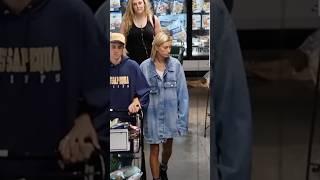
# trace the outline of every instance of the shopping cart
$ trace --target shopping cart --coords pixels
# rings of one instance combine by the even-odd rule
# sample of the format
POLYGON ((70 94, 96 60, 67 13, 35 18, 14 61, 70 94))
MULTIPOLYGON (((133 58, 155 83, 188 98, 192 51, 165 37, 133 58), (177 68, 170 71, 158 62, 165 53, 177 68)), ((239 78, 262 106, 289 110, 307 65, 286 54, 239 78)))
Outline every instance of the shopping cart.
POLYGON ((143 111, 141 110, 137 113, 129 114, 127 109, 110 109, 110 121, 117 121, 114 126, 110 126, 110 155, 116 155, 122 159, 127 159, 129 163, 133 166, 140 168, 142 175, 140 179, 146 180, 145 156, 144 150, 143 129, 143 111), (132 131, 136 132, 139 131, 138 135, 132 136, 133 135, 132 131), (139 128, 138 129, 133 128, 139 128))
POLYGON ((15 163, 30 162, 34 163, 47 161, 45 162, 53 163, 49 166, 56 166, 55 170, 51 172, 43 172, 18 174, 14 172, 15 173, 9 174, 0 174, 0 179, 3 180, 106 180, 106 173, 105 160, 106 155, 102 152, 96 148, 96 151, 91 155, 90 159, 84 162, 67 165, 62 164, 60 153, 56 151, 50 154, 35 154, 28 152, 17 152, 6 150, 0 150, 0 161, 15 163), (61 166, 64 165, 64 168, 61 166))

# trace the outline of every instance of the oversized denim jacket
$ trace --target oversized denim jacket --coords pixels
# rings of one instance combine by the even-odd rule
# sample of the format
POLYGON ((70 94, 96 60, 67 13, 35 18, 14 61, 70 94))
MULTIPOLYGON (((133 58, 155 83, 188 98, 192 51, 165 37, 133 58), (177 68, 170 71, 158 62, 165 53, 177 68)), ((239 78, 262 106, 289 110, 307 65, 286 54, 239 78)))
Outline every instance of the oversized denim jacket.
POLYGON ((150 92, 149 96, 150 100, 146 115, 144 121, 144 137, 146 142, 150 144, 158 144, 164 142, 168 138, 172 138, 178 136, 186 135, 188 130, 189 99, 189 98, 184 71, 182 66, 178 60, 172 57, 170 57, 167 62, 166 68, 162 80, 156 71, 154 63, 150 58, 144 61, 140 66, 140 67, 148 82, 150 87, 150 92))

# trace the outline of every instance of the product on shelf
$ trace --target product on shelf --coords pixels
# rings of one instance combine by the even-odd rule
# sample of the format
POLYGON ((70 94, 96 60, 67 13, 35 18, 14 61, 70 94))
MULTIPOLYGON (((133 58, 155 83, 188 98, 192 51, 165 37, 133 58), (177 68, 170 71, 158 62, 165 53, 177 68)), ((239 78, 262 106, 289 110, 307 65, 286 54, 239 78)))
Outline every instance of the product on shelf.
POLYGON ((161 27, 165 28, 171 24, 173 20, 172 21, 173 18, 172 17, 174 16, 170 15, 162 15, 164 16, 159 16, 159 20, 161 25, 161 27))
POLYGON ((178 14, 182 13, 184 7, 184 3, 182 2, 185 0, 174 0, 172 4, 171 13, 172 14, 178 14))
POLYGON ((210 37, 209 35, 204 35, 206 36, 202 36, 198 37, 200 38, 200 45, 203 47, 209 47, 210 40, 209 36, 210 37))
POLYGON ((185 21, 185 16, 183 15, 174 15, 176 16, 171 16, 172 23, 166 27, 172 34, 173 38, 174 39, 179 40, 183 42, 186 42, 186 38, 185 21))
POLYGON ((186 42, 186 20, 186 14, 180 14, 178 15, 171 15, 159 16, 160 23, 163 29, 170 31, 172 33, 173 39, 178 40, 182 42, 186 42))
POLYGON ((192 37, 192 46, 200 46, 200 38, 198 37, 192 37))
POLYGON ((168 13, 170 9, 170 1, 168 0, 156 0, 154 1, 155 9, 155 14, 160 15, 164 15, 168 13))
POLYGON ((122 16, 121 12, 110 12, 110 29, 112 32, 116 32, 119 31, 121 22, 122 20, 122 16))
POLYGON ((203 4, 203 0, 192 0, 192 9, 194 13, 198 13, 202 11, 203 4))
POLYGON ((110 9, 112 10, 119 9, 121 7, 120 4, 120 0, 110 0, 110 9))
POLYGON ((202 15, 202 28, 208 30, 210 29, 210 15, 202 15))
POLYGON ((204 2, 203 5, 203 11, 207 13, 211 12, 210 11, 210 2, 204 2))
POLYGON ((209 43, 210 43, 209 39, 209 35, 203 35, 201 36, 194 36, 192 39, 192 55, 195 56, 205 56, 209 55, 209 43))
POLYGON ((192 15, 192 30, 197 30, 201 28, 201 15, 197 14, 193 14, 195 15, 192 15))

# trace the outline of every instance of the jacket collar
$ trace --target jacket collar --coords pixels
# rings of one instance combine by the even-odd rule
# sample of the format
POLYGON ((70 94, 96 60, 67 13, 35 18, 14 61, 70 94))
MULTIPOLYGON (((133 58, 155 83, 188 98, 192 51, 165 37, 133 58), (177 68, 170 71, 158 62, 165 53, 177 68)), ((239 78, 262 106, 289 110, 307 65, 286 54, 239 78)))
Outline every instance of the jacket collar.
MULTIPOLYGON (((166 67, 164 74, 164 77, 167 73, 168 72, 174 72, 175 69, 174 68, 173 61, 172 63, 172 59, 170 56, 167 60, 166 67)), ((150 62, 151 66, 150 71, 152 77, 157 77, 158 75, 156 71, 156 69, 154 61, 150 58, 150 62)))

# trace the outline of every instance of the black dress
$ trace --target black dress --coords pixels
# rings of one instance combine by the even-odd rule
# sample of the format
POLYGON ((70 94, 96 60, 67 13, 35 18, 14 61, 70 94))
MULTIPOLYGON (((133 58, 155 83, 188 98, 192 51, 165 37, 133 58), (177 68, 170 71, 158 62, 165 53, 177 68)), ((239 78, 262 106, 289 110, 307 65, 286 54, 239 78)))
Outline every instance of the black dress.
POLYGON ((134 23, 128 33, 127 37, 127 41, 126 48, 128 52, 128 57, 129 55, 130 59, 134 60, 139 64, 143 63, 142 62, 150 57, 152 46, 152 42, 154 38, 154 29, 150 21, 148 19, 146 26, 142 28, 140 28, 136 27, 134 23))

